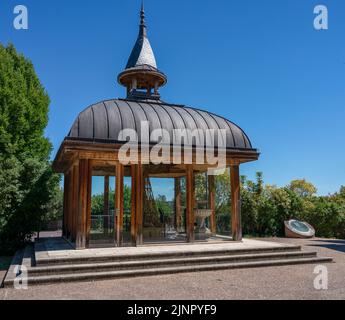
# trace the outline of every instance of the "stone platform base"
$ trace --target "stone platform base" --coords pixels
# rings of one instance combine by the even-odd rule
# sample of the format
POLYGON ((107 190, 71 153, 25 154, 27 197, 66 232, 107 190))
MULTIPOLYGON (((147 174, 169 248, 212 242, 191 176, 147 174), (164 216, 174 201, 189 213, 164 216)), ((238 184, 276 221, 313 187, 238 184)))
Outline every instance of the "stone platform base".
POLYGON ((209 241, 204 243, 186 244, 152 245, 137 247, 129 247, 98 249, 74 250, 63 238, 49 238, 41 239, 33 246, 29 246, 22 252, 17 254, 4 281, 4 286, 9 287, 13 286, 15 278, 25 277, 29 284, 37 284, 76 281, 88 281, 104 279, 149 276, 187 272, 195 272, 226 269, 245 268, 313 263, 321 263, 332 262, 332 258, 317 257, 316 252, 303 252, 300 246, 263 241, 245 239, 241 242, 233 242, 225 237, 217 239, 220 241, 209 241), (24 267, 24 272, 15 274, 14 270, 17 265, 24 267))

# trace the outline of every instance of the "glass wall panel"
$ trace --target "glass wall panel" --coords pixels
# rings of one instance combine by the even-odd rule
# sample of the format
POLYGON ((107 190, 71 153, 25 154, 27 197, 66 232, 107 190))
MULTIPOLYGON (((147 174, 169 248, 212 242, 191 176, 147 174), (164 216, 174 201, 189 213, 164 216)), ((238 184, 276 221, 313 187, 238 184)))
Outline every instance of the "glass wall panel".
POLYGON ((195 240, 207 240, 212 237, 211 226, 211 217, 213 213, 210 202, 209 197, 210 188, 209 183, 209 178, 207 172, 196 172, 195 175, 195 208, 194 212, 195 218, 195 240))
POLYGON ((216 230, 217 234, 222 235, 231 236, 231 216, 230 183, 230 175, 228 170, 224 175, 215 176, 215 187, 216 209, 216 230))
POLYGON ((89 243, 90 247, 94 247, 115 246, 116 233, 115 222, 115 210, 114 206, 115 198, 115 187, 116 182, 115 175, 115 166, 98 166, 93 168, 92 175, 91 213, 91 226, 89 238, 89 243))
MULTIPOLYGON (((123 227, 123 245, 131 245, 131 184, 131 178, 130 176, 126 176, 124 179, 124 206, 123 227)), ((131 175, 130 174, 130 168, 125 167, 125 175, 131 175)))
POLYGON ((156 166, 148 166, 145 168, 144 183, 143 230, 143 235, 144 243, 157 242, 186 242, 185 221, 185 207, 183 204, 183 197, 185 197, 182 188, 181 178, 165 172, 168 168, 156 166), (177 180, 179 185, 177 189, 177 180))

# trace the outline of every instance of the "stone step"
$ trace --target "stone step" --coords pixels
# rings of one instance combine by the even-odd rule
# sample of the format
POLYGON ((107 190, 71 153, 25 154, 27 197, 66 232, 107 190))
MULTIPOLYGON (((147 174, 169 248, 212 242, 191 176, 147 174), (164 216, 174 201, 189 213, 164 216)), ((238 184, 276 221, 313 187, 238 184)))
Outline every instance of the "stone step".
POLYGON ((192 265, 199 264, 199 265, 212 263, 215 264, 235 262, 245 262, 259 260, 263 261, 268 259, 272 260, 293 259, 307 258, 316 257, 317 253, 315 252, 292 251, 292 252, 257 253, 253 254, 229 255, 209 256, 187 257, 181 256, 173 258, 163 259, 165 258, 145 260, 132 260, 117 262, 91 262, 83 264, 52 265, 44 266, 38 266, 28 269, 29 276, 36 275, 65 274, 96 271, 94 272, 105 271, 126 270, 142 268, 149 268, 179 266, 192 265))
POLYGON ((144 253, 108 255, 91 255, 75 256, 51 257, 36 257, 36 265, 39 266, 57 265, 93 263, 117 262, 135 260, 135 261, 142 260, 178 258, 182 257, 186 258, 191 257, 200 257, 207 256, 205 257, 225 255, 227 256, 231 255, 254 254, 264 253, 285 252, 296 252, 301 251, 301 246, 295 245, 285 245, 280 247, 264 248, 238 249, 217 249, 219 250, 205 248, 203 251, 194 251, 190 250, 182 251, 164 251, 152 253, 144 253))
MULTIPOLYGON (((154 268, 144 268, 129 270, 105 271, 98 271, 70 274, 35 276, 30 276, 27 278, 28 284, 34 285, 35 284, 40 284, 61 282, 84 281, 90 281, 119 278, 150 276, 191 272, 195 272, 219 270, 243 268, 278 266, 302 264, 311 264, 332 262, 332 258, 325 258, 309 257, 311 258, 289 259, 270 260, 245 262, 219 263, 210 263, 203 265, 195 265, 154 268)), ((5 280, 4 286, 13 286, 13 282, 8 282, 5 280)))

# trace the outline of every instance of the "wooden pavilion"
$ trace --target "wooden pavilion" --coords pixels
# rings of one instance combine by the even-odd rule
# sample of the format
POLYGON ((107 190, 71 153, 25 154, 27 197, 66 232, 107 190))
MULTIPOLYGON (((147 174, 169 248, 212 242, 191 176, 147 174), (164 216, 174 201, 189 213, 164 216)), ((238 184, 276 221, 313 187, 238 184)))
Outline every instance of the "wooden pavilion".
MULTIPOLYGON (((160 99, 159 88, 167 83, 167 78, 157 67, 155 58, 148 39, 144 17, 144 11, 142 7, 139 35, 125 69, 118 77, 118 82, 127 89, 127 98, 102 101, 87 108, 78 115, 68 135, 61 144, 53 164, 55 171, 64 174, 64 201, 63 236, 75 245, 75 249, 84 249, 96 245, 133 246, 145 244, 147 239, 157 237, 162 240, 168 239, 169 230, 158 228, 157 224, 162 224, 160 217, 152 218, 152 192, 149 178, 173 178, 175 191, 173 221, 169 224, 175 235, 169 239, 187 242, 193 242, 198 240, 195 234, 196 224, 195 174, 202 173, 215 166, 216 164, 198 163, 196 155, 200 148, 207 148, 207 142, 196 143, 194 138, 187 136, 184 142, 184 151, 181 155, 181 162, 176 164, 173 153, 170 154, 170 161, 155 165, 142 151, 145 147, 150 151, 160 140, 150 135, 146 137, 141 134, 142 124, 148 123, 149 132, 159 129, 165 129, 172 139, 174 129, 189 130, 224 130, 226 138, 225 148, 226 166, 230 168, 231 190, 231 232, 233 241, 242 241, 240 185, 239 167, 241 163, 258 160, 259 155, 242 129, 228 120, 212 113, 181 105, 165 103, 160 99), (140 147, 139 156, 124 164, 119 157, 121 147, 127 143, 127 137, 121 137, 121 131, 133 128, 138 134, 136 143, 140 147), (104 215, 93 215, 91 202, 94 190, 100 181, 104 184, 103 197, 103 207, 104 215), (130 209, 126 214, 124 204, 125 179, 130 182, 130 209), (95 236, 95 229, 103 229, 101 238, 95 236), (183 181, 185 190, 181 192, 183 181), (114 186, 114 195, 110 184, 114 186)), ((216 234, 215 195, 215 177, 209 174, 207 186, 208 209, 212 212, 208 225, 212 235, 216 234)))

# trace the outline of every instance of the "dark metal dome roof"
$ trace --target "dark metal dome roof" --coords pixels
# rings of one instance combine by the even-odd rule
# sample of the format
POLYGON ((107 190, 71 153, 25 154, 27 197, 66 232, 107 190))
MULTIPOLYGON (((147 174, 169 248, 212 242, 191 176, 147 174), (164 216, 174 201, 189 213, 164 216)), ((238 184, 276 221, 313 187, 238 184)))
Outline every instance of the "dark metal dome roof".
MULTIPOLYGON (((174 105, 155 100, 131 100, 120 99, 103 101, 93 105, 81 112, 75 121, 66 139, 79 140, 98 141, 108 143, 115 142, 127 142, 119 139, 119 134, 122 129, 134 129, 138 134, 138 142, 141 142, 140 130, 142 121, 149 121, 150 136, 154 129, 164 129, 168 131, 170 135, 171 143, 173 140, 173 129, 191 129, 189 130, 201 129, 206 134, 210 134, 207 129, 226 129, 226 147, 233 149, 253 149, 250 140, 241 128, 224 118, 208 112, 179 105, 174 105)), ((196 145, 190 139, 184 144, 191 145, 196 145)), ((156 143, 159 141, 150 141, 150 143, 156 143)))

